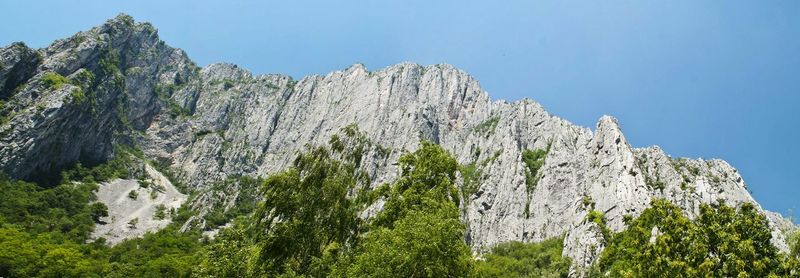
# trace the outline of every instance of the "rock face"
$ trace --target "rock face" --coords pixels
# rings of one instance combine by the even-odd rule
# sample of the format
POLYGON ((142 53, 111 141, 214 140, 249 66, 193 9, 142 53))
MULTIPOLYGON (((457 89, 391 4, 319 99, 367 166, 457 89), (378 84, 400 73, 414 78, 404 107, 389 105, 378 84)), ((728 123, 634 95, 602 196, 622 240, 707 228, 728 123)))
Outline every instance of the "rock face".
MULTIPOLYGON (((593 222, 584 220, 592 209, 605 214, 609 230, 622 230, 624 215, 638 215, 653 198, 666 198, 681 206, 689 216, 697 215, 699 204, 723 200, 729 204, 755 203, 738 172, 724 161, 673 159, 657 147, 632 149, 613 117, 603 116, 593 131, 549 114, 536 102, 526 99, 514 102, 493 101, 472 76, 447 64, 427 66, 405 63, 370 72, 359 64, 322 76, 307 76, 298 81, 283 75, 256 75, 230 64, 215 64, 198 69, 181 50, 168 47, 158 39, 155 29, 147 23, 134 23, 130 17, 123 14, 102 25, 36 51, 17 43, 0 50, 0 90, 4 102, 0 144, 0 168, 13 177, 26 179, 53 173, 77 161, 102 161, 112 155, 114 143, 127 143, 143 150, 146 156, 168 166, 189 188, 202 189, 231 175, 266 175, 284 169, 306 144, 322 144, 343 127, 354 124, 381 148, 366 150, 362 167, 374 178, 374 185, 393 180, 398 171, 392 163, 404 152, 416 149, 421 138, 435 142, 449 150, 461 164, 474 166, 477 174, 464 182, 463 218, 467 226, 469 243, 477 253, 505 240, 538 241, 551 237, 566 236, 564 254, 575 259, 575 274, 592 262, 603 246, 602 234, 593 222), (59 88, 48 88, 42 81, 44 73, 55 72, 78 81, 83 70, 94 74, 93 82, 73 82, 59 88), (546 150, 543 165, 533 174, 522 157, 526 150, 546 150), (74 94, 78 87, 88 96, 82 102, 74 94)), ((774 243, 784 250, 786 246, 776 224, 774 243)))
POLYGON ((0 165, 9 176, 47 182, 55 178, 62 168, 80 160, 90 164, 104 161, 112 155, 113 145, 131 137, 118 135, 123 132, 131 133, 146 128, 163 107, 173 102, 159 101, 159 97, 168 100, 169 96, 155 93, 155 89, 162 83, 180 81, 197 70, 183 52, 166 46, 158 37, 154 28, 148 24, 135 24, 130 16, 119 16, 103 25, 56 42, 44 49, 32 50, 19 43, 0 49, 0 60, 3 64, 0 78, 5 84, 0 90, 4 104, 0 113, 0 165), (48 74, 57 74, 69 78, 71 83, 54 86, 43 81, 48 74))

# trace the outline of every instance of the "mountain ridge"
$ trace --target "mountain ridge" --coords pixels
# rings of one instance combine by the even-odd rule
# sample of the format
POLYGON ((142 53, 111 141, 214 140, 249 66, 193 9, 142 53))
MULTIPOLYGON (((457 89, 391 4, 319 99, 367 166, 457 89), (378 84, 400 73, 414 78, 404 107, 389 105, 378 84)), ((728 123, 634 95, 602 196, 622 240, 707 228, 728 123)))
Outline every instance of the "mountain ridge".
MULTIPOLYGON (((624 229, 623 217, 640 213, 653 198, 666 198, 681 207, 691 217, 697 215, 700 204, 723 201, 733 205, 752 202, 769 217, 773 232, 773 244, 786 251, 786 244, 780 229, 780 216, 763 210, 748 192, 740 173, 724 160, 673 159, 657 146, 633 149, 613 116, 600 117, 594 131, 550 114, 538 103, 527 98, 515 101, 493 100, 473 76, 448 64, 424 66, 412 63, 399 63, 370 73, 362 63, 323 75, 309 75, 298 80, 283 74, 253 74, 233 64, 217 63, 198 68, 182 50, 165 45, 150 23, 135 23, 130 16, 122 14, 100 26, 35 51, 17 44, 0 49, 0 90, 3 102, 0 130, 0 168, 14 178, 30 179, 39 176, 51 176, 74 162, 100 162, 113 156, 113 144, 128 144, 140 148, 146 156, 174 171, 177 178, 190 188, 204 193, 189 202, 200 210, 208 205, 209 185, 233 175, 264 176, 288 167, 296 152, 306 145, 321 145, 342 128, 354 124, 377 145, 365 151, 360 167, 373 177, 373 186, 395 179, 398 171, 393 162, 404 152, 416 149, 421 138, 442 145, 463 165, 473 167, 478 174, 470 179, 461 176, 461 188, 470 188, 461 207, 469 244, 476 253, 502 242, 515 240, 531 242, 564 235, 564 254, 573 259, 574 274, 589 266, 603 249, 602 227, 586 218, 594 210, 603 213, 611 231, 624 229), (532 167, 523 157, 534 151, 545 151, 539 168, 532 167), (56 87, 47 81, 47 73, 55 73, 71 80, 56 87), (91 73, 92 80, 80 80, 91 73)), ((185 227, 206 225, 201 215, 188 220, 185 227)), ((378 200, 373 209, 383 206, 378 200)))

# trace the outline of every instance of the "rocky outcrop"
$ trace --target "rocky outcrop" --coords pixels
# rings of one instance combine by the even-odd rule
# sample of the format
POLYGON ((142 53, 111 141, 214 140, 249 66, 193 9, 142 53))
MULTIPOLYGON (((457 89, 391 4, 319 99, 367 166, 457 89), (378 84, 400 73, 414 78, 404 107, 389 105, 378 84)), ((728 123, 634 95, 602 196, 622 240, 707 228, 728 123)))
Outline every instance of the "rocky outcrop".
MULTIPOLYGON (((398 171, 392 163, 404 152, 416 149, 421 138, 435 142, 449 150, 460 163, 474 167, 477 174, 464 181, 463 218, 468 228, 468 241, 477 253, 497 243, 514 240, 535 241, 566 235, 564 254, 576 260, 574 274, 594 260, 604 244, 596 223, 585 220, 593 209, 604 214, 608 228, 616 232, 623 228, 623 216, 639 214, 653 198, 666 198, 680 205, 690 217, 698 213, 699 204, 722 200, 735 205, 753 201, 739 173, 725 162, 671 158, 657 147, 632 149, 615 119, 606 115, 599 120, 594 132, 547 113, 540 104, 528 99, 513 102, 493 101, 472 76, 447 64, 425 66, 403 63, 372 72, 359 63, 343 70, 296 79, 282 75, 255 75, 232 64, 213 64, 198 70, 182 51, 165 46, 148 23, 135 23, 124 14, 105 24, 35 52, 42 58, 33 74, 20 84, 25 87, 10 96, 4 111, 14 111, 0 129, 0 167, 14 177, 27 178, 79 161, 107 159, 115 143, 133 144, 149 158, 169 167, 188 188, 203 189, 232 175, 262 176, 284 169, 305 145, 322 144, 343 127, 354 124, 376 145, 365 152, 362 167, 373 179, 373 186, 394 179, 398 171), (92 85, 67 85, 58 89, 44 88, 40 79, 45 72, 54 72, 77 79, 81 71, 91 71, 96 78, 92 85), (523 160, 523 153, 537 150, 546 152, 541 167, 534 169, 523 160), (76 102, 71 93, 78 86, 95 98, 89 103, 76 102), (118 61, 116 72, 107 61, 118 61)), ((20 53, 25 50, 0 50, 2 61, 31 59, 20 53)), ((781 234, 775 233, 775 245, 785 248, 781 234)), ((4 71, 0 71, 0 80, 14 79, 4 71)), ((201 210, 202 199, 191 204, 201 210)))
POLYGON ((79 160, 91 165, 103 161, 112 156, 113 144, 127 141, 138 130, 146 128, 162 108, 170 103, 169 95, 155 93, 160 84, 178 81, 197 70, 183 52, 169 47, 159 40, 154 28, 148 24, 135 24, 129 16, 122 15, 86 32, 79 33, 67 39, 58 40, 47 48, 33 51, 18 43, 0 50, 0 59, 9 70, 0 70, 0 80, 4 80, 2 113, 3 119, 0 123, 0 168, 10 176, 46 182, 57 180, 61 169, 79 160), (55 84, 45 81, 49 75, 68 78, 55 84), (15 87, 11 93, 6 93, 11 87, 15 87))
POLYGON ((6 100, 20 85, 34 75, 37 66, 42 61, 38 52, 29 48, 23 43, 19 42, 0 49, 0 99, 6 100))

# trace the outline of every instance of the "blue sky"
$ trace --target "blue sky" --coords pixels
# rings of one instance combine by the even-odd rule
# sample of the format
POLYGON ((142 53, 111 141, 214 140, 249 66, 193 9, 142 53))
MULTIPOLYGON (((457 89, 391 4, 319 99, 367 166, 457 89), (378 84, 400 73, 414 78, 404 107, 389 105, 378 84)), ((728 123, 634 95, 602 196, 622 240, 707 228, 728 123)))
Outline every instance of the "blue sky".
POLYGON ((635 146, 659 145, 672 156, 723 158, 739 169, 756 199, 767 209, 784 213, 800 204, 800 96, 800 1, 680 1, 503 1, 500 5, 483 1, 138 1, 0 1, 0 46, 21 40, 33 47, 42 47, 54 40, 97 25, 123 11, 139 21, 151 21, 168 44, 184 49, 200 66, 215 62, 232 62, 257 73, 285 73, 297 78, 310 74, 323 74, 360 61, 372 70, 408 60, 422 64, 450 63, 474 75, 495 99, 517 100, 527 96, 543 104, 552 113, 589 128, 605 113, 618 118, 629 141, 635 146))

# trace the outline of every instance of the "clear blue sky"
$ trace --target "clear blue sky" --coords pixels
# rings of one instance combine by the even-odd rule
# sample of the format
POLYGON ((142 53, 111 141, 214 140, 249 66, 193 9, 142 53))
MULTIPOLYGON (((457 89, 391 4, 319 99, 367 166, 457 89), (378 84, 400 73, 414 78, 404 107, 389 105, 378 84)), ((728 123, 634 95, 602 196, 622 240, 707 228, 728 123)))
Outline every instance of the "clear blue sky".
POLYGON ((99 24, 121 12, 129 13, 138 21, 151 21, 168 44, 184 49, 200 65, 223 61, 232 62, 257 73, 286 73, 298 78, 308 74, 323 74, 360 61, 373 70, 404 61, 428 64, 447 62, 472 73, 495 99, 516 100, 527 96, 541 103, 554 114, 591 128, 602 114, 617 116, 630 142, 636 146, 659 145, 672 156, 723 158, 739 169, 758 201, 768 209, 783 213, 800 205, 800 20, 800 0, 743 1, 657 1, 641 0, 619 1, 497 1, 488 5, 483 1, 309 1, 119 1, 98 0, 92 1, 0 1, 0 45, 22 40, 32 47, 42 47, 55 40, 99 24))

